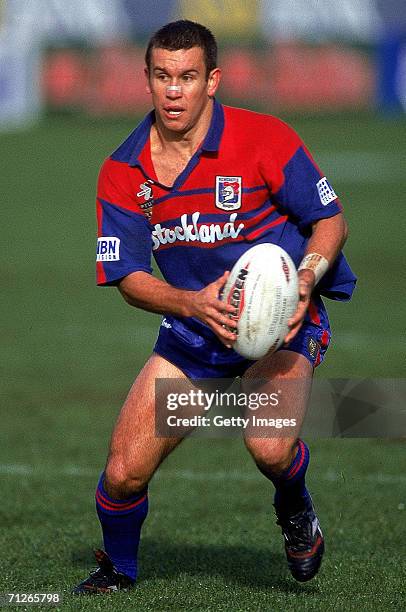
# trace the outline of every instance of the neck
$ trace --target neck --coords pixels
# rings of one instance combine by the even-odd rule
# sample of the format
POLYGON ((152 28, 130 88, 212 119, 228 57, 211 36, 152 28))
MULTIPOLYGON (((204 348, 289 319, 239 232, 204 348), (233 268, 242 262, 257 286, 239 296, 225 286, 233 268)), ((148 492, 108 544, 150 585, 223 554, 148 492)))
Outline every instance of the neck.
POLYGON ((192 155, 197 149, 204 139, 208 131, 212 117, 214 104, 213 100, 209 99, 207 104, 199 118, 198 122, 189 129, 184 132, 177 132, 167 129, 156 114, 156 122, 152 127, 151 136, 155 135, 155 138, 163 149, 182 152, 192 155))

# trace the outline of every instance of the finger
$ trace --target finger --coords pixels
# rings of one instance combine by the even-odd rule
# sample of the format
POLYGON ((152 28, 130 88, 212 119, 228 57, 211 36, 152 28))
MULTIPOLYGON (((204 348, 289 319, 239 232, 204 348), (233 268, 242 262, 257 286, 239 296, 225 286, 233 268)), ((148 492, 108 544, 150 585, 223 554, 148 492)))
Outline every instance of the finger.
POLYGON ((230 274, 230 272, 229 271, 225 271, 221 277, 220 277, 212 283, 215 287, 219 290, 224 286, 230 274))
POLYGON ((224 325, 229 328, 235 329, 235 331, 238 327, 238 320, 232 317, 230 317, 222 316, 217 319, 218 324, 224 325))
POLYGON ((309 289, 309 287, 300 287, 299 290, 299 302, 308 302, 310 301, 311 293, 309 289))
POLYGON ((303 321, 301 321, 293 327, 289 332, 285 338, 284 340, 284 344, 289 344, 294 338, 300 329, 302 325, 303 321))
POLYGON ((297 309, 293 316, 288 320, 288 324, 289 328, 294 326, 304 318, 307 311, 308 305, 308 303, 300 302, 299 303, 297 309))
POLYGON ((300 301, 304 301, 310 298, 310 292, 308 289, 308 287, 300 287, 299 290, 299 299, 300 301))
POLYGON ((237 335, 229 331, 221 325, 219 325, 216 321, 212 320, 207 322, 223 344, 229 348, 232 348, 233 343, 237 340, 237 335))
POLYGON ((225 302, 216 299, 212 302, 212 306, 218 311, 221 312, 226 312, 236 316, 238 316, 238 309, 234 306, 225 302))
POLYGON ((214 323, 216 326, 218 332, 223 339, 233 343, 237 340, 237 334, 231 329, 226 326, 220 325, 215 322, 214 323))
POLYGON ((236 339, 233 339, 231 340, 227 338, 224 338, 220 333, 216 333, 216 335, 220 341, 226 348, 231 349, 232 349, 236 339))
POLYGON ((314 278, 314 274, 312 273, 310 279, 306 276, 299 276, 299 287, 307 287, 309 291, 313 291, 314 284, 313 280, 314 278))
MULTIPOLYGON (((232 316, 228 315, 222 311, 222 312, 212 309, 208 312, 208 316, 214 321, 220 325, 229 327, 233 328, 237 328, 238 324, 238 319, 236 316, 232 316)), ((235 315, 235 309, 233 309, 232 315, 235 315)))

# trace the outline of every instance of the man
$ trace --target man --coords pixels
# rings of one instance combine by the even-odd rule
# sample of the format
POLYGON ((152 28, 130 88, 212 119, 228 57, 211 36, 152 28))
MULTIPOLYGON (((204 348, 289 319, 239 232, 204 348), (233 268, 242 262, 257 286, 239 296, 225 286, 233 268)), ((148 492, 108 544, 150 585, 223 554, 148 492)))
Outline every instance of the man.
MULTIPOLYGON (((148 483, 161 462, 179 443, 181 439, 156 437, 154 427, 154 391, 156 378, 198 379, 228 377, 267 378, 279 381, 299 379, 300 391, 294 398, 296 414, 304 415, 314 367, 322 361, 330 336, 328 318, 319 294, 342 300, 349 299, 356 281, 340 251, 347 235, 346 225, 338 198, 293 130, 274 117, 223 106, 214 98, 222 75, 217 65, 217 45, 212 35, 205 27, 185 20, 164 25, 150 40, 146 54, 146 78, 154 109, 102 166, 98 186, 97 211, 99 230, 97 267, 99 285, 116 285, 129 305, 165 315, 152 356, 138 376, 124 404, 113 433, 107 464, 97 487, 96 501, 106 552, 96 551, 99 568, 74 589, 77 594, 108 592, 134 585, 137 573, 137 553, 141 528, 148 511, 148 483), (235 308, 220 301, 219 294, 236 259, 255 243, 274 242, 287 250, 299 268, 300 290, 299 304, 282 349, 254 363, 233 352, 236 324, 229 316, 235 308), (165 280, 151 276, 151 250, 165 280)), ((244 441, 259 469, 275 486, 275 510, 283 532, 288 563, 294 577, 302 582, 313 577, 319 569, 325 544, 304 479, 310 455, 306 443, 293 437, 250 438, 244 441)))

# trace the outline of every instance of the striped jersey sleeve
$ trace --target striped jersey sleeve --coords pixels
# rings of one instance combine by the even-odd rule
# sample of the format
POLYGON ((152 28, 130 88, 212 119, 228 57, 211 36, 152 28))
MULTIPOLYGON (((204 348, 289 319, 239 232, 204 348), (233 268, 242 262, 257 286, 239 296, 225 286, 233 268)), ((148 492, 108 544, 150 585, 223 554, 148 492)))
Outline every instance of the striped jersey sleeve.
POLYGON ((102 166, 99 177, 97 189, 97 218, 98 232, 96 262, 97 284, 102 286, 117 285, 121 279, 133 272, 140 271, 152 273, 151 262, 151 227, 148 220, 133 197, 130 183, 127 177, 127 165, 107 159, 102 166))
POLYGON ((342 207, 337 195, 325 176, 296 132, 282 121, 277 121, 278 129, 271 135, 274 141, 273 152, 273 167, 277 169, 278 176, 276 189, 274 189, 274 200, 278 205, 280 212, 287 215, 298 224, 299 228, 302 229, 318 220, 334 216, 342 212, 342 207))

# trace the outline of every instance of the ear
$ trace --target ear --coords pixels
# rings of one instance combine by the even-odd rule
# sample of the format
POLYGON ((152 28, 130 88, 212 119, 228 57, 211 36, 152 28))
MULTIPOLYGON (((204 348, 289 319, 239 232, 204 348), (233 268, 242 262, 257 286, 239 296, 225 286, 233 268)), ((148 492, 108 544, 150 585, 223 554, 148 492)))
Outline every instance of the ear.
POLYGON ((146 80, 146 90, 148 94, 151 94, 151 90, 149 76, 149 72, 147 67, 144 68, 144 73, 146 80))
POLYGON ((221 78, 221 69, 219 68, 215 68, 209 73, 207 88, 208 96, 213 97, 215 94, 218 88, 221 78))

